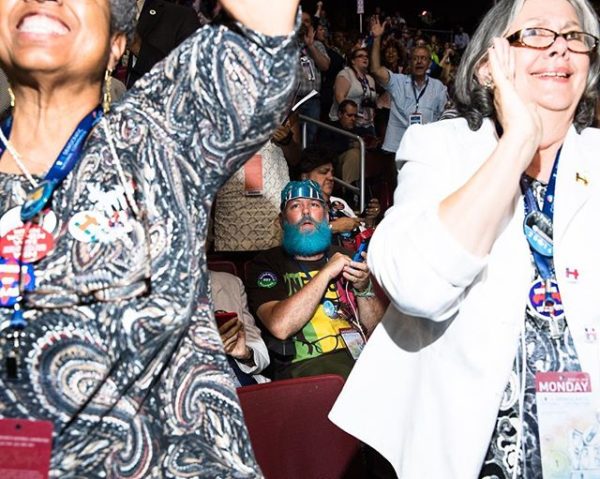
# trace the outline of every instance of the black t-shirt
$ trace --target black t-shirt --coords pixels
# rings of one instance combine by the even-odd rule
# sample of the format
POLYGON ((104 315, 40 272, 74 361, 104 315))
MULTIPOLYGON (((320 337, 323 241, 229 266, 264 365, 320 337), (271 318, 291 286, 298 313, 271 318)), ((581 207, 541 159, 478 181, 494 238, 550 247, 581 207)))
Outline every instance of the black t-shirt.
MULTIPOLYGON (((260 324, 256 310, 263 304, 272 301, 281 301, 301 290, 323 267, 331 256, 337 252, 351 256, 350 252, 337 246, 331 246, 324 258, 316 261, 299 261, 287 254, 282 247, 276 247, 261 253, 253 260, 249 266, 247 281, 247 291, 250 307, 260 324)), ((340 329, 353 327, 348 320, 356 309, 356 303, 352 294, 348 295, 339 281, 331 281, 312 317, 301 330, 289 338, 293 345, 293 357, 289 357, 291 362, 297 362, 318 357, 337 350, 345 349, 345 345, 339 333, 340 329)), ((263 325, 259 324, 268 337, 263 325)), ((266 338, 267 345, 273 344, 266 338)))

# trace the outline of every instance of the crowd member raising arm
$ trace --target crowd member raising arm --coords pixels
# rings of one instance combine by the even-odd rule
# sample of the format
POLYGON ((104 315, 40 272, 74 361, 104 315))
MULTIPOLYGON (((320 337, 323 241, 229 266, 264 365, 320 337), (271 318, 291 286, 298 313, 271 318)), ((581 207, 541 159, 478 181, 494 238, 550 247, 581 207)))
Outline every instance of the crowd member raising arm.
MULTIPOLYGON (((396 157, 403 165, 393 206, 375 232, 370 245, 369 265, 394 304, 370 339, 331 415, 334 421, 378 450, 391 462, 402 479, 429 477, 475 478, 544 477, 551 475, 558 457, 566 458, 565 470, 580 471, 586 450, 575 442, 578 436, 568 425, 571 403, 547 417, 547 401, 536 392, 536 382, 543 390, 550 380, 575 384, 583 377, 599 384, 598 339, 600 316, 595 306, 600 266, 598 250, 600 183, 591 181, 600 175, 596 152, 600 147, 600 131, 589 127, 593 120, 599 70, 598 45, 598 18, 586 0, 501 0, 488 13, 465 51, 456 79, 456 104, 461 117, 408 129, 396 157), (393 366, 387 375, 395 380, 382 381, 376 374, 384 364, 393 366), (359 416, 354 411, 364 403, 377 405, 359 416), (546 429, 555 420, 557 429, 546 429)), ((591 412, 579 411, 580 424, 593 425, 600 400, 600 389, 592 388, 588 398, 591 412)))
POLYGON ((102 82, 122 54, 135 22, 135 0, 74 0, 50 1, 4 0, 0 2, 0 67, 6 72, 16 104, 0 124, 0 208, 2 244, 0 273, 3 286, 0 313, 0 417, 5 421, 45 421, 37 426, 52 443, 50 477, 262 477, 254 458, 219 334, 214 323, 204 251, 211 202, 222 183, 268 139, 284 112, 295 87, 294 69, 298 50, 292 33, 298 0, 222 0, 221 4, 237 23, 231 28, 211 24, 198 30, 140 80, 106 116, 100 107, 102 82))

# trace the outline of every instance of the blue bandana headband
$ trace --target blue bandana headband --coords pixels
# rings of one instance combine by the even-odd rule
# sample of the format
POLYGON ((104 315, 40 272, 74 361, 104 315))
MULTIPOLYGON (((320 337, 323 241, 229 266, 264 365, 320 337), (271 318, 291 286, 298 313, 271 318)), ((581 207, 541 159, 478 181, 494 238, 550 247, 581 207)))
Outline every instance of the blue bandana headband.
POLYGON ((314 180, 303 180, 301 181, 290 181, 284 188, 281 193, 281 200, 280 209, 283 211, 288 202, 294 199, 301 198, 315 199, 325 204, 325 201, 320 186, 314 180))

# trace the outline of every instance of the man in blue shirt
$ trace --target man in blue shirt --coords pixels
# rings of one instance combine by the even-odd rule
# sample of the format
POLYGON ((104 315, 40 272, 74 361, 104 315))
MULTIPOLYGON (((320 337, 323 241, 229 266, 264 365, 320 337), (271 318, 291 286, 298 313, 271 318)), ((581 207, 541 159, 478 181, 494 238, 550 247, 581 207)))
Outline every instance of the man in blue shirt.
POLYGON ((444 110, 447 100, 447 90, 441 81, 426 76, 431 62, 431 52, 427 46, 418 46, 413 49, 410 66, 411 70, 410 75, 393 73, 381 65, 381 38, 385 29, 385 21, 382 25, 376 16, 371 22, 371 32, 374 38, 371 59, 371 72, 374 78, 389 92, 392 102, 390 116, 382 149, 388 152, 396 152, 406 129, 413 124, 425 124, 438 120, 444 110))

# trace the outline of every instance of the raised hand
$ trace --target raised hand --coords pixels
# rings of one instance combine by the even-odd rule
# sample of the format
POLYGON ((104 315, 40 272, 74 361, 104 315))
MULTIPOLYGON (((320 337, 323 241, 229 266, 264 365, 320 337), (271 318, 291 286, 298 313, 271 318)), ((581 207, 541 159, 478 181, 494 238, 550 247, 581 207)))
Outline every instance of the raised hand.
POLYGON ((361 220, 358 218, 345 217, 341 217, 335 219, 331 221, 331 225, 334 233, 339 233, 350 232, 360 225, 361 220))
MULTIPOLYGON (((495 38, 493 42, 493 47, 488 50, 488 60, 494 91, 494 101, 499 122, 502 126, 505 135, 509 135, 514 137, 527 138, 533 154, 538 148, 542 138, 542 123, 536 105, 523 99, 515 87, 515 69, 514 52, 506 40, 502 38, 495 38)), ((523 165, 523 169, 527 168, 529 164, 523 165)))
POLYGON ((373 37, 377 38, 381 37, 384 33, 387 25, 387 20, 382 23, 381 23, 378 16, 374 14, 370 21, 370 31, 373 37))
POLYGON ((307 47, 311 47, 314 43, 316 32, 312 25, 310 25, 306 28, 306 32, 304 36, 304 42, 307 47))
POLYGON ((228 12, 231 16, 249 28, 269 36, 286 35, 292 32, 298 8, 299 0, 220 0, 221 4, 228 12))

